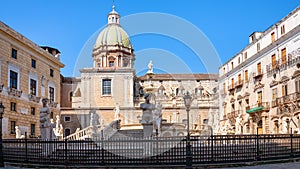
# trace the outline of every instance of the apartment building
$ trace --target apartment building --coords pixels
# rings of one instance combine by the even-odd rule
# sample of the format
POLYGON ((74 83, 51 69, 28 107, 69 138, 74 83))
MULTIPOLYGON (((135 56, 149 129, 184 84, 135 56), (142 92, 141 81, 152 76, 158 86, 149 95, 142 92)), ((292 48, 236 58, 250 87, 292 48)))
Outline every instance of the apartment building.
POLYGON ((282 133, 299 132, 300 124, 300 37, 300 7, 298 7, 285 17, 264 31, 252 33, 249 37, 249 45, 243 49, 219 68, 219 84, 220 92, 219 96, 220 100, 219 107, 220 108, 221 126, 220 133, 227 134, 254 134, 258 132, 259 134, 274 133, 282 133))
POLYGON ((42 98, 49 98, 50 102, 49 105, 51 109, 51 118, 55 118, 60 112, 60 68, 64 67, 59 58, 60 53, 57 49, 45 46, 42 47, 37 45, 2 22, 0 22, 0 72, 1 76, 0 81, 0 102, 4 104, 5 110, 2 124, 3 138, 16 138, 15 127, 18 126, 23 136, 26 131, 29 136, 35 137, 40 135, 39 126, 39 112, 42 106, 41 101, 42 98))

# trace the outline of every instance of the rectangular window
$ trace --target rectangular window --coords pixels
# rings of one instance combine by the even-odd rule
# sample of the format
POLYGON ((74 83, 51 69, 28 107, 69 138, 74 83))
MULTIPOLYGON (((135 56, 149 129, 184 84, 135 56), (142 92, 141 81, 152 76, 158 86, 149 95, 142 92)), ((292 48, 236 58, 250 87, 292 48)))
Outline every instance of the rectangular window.
POLYGON ((226 94, 226 85, 227 84, 223 83, 223 94, 226 94))
POLYGON ((17 59, 17 50, 13 48, 12 47, 12 51, 11 56, 12 58, 17 59))
POLYGON ((31 107, 31 115, 35 115, 35 111, 36 111, 35 107, 31 107))
POLYGON ((257 72, 258 74, 262 74, 261 65, 261 63, 258 63, 257 66, 257 72))
POLYGON ((272 32, 271 35, 271 41, 272 43, 275 42, 275 32, 272 32))
POLYGON ((225 75, 226 71, 225 67, 223 67, 223 68, 223 72, 225 75))
POLYGON ((277 96, 277 88, 273 88, 275 89, 272 89, 272 99, 273 101, 276 100, 277 96))
POLYGON ((257 93, 258 99, 257 97, 257 102, 258 104, 262 103, 262 91, 261 91, 257 93))
POLYGON ((245 79, 246 84, 248 81, 248 70, 245 70, 244 75, 246 76, 244 77, 245 79))
POLYGON ((102 82, 102 94, 105 95, 111 95, 111 79, 103 79, 102 82))
POLYGON ((55 92, 53 87, 49 87, 49 100, 53 102, 54 102, 54 92, 55 92))
POLYGON ((285 48, 281 50, 281 60, 282 64, 286 64, 286 48, 285 48))
POLYGON ((35 124, 31 124, 31 136, 34 136, 35 134, 35 124))
POLYGON ((238 59, 238 64, 240 64, 240 56, 238 59))
POLYGON ((238 83, 241 84, 242 83, 241 74, 239 74, 238 77, 238 83))
POLYGON ((64 119, 65 122, 70 122, 71 121, 71 117, 69 116, 65 116, 64 119))
POLYGON ((14 71, 10 70, 10 87, 16 89, 18 88, 18 73, 14 71))
POLYGON ((232 61, 231 63, 231 69, 235 68, 234 67, 234 63, 232 61))
POLYGON ((285 34, 285 25, 282 25, 281 28, 281 35, 285 34))
POLYGON ((12 102, 10 103, 11 111, 17 111, 16 104, 15 102, 12 102))
POLYGON ((244 58, 246 61, 247 57, 247 52, 245 52, 244 54, 244 58))
POLYGON ((16 121, 11 121, 11 134, 15 134, 16 133, 15 129, 16 125, 16 121))
POLYGON ((260 51, 260 43, 257 43, 257 52, 260 51))
POLYGON ((231 79, 232 88, 234 88, 234 78, 231 79))
POLYGON ((282 96, 287 96, 288 92, 288 89, 286 84, 284 85, 282 85, 282 96))
POLYGON ((31 59, 31 66, 32 68, 36 68, 36 60, 35 59, 31 59))
POLYGON ((54 70, 52 69, 50 69, 50 76, 53 77, 54 75, 54 70))
POLYGON ((276 67, 276 55, 274 53, 271 57, 272 63, 272 69, 275 69, 276 67))
POLYGON ((30 79, 30 94, 36 96, 36 86, 37 88, 36 84, 36 80, 32 79, 30 79))

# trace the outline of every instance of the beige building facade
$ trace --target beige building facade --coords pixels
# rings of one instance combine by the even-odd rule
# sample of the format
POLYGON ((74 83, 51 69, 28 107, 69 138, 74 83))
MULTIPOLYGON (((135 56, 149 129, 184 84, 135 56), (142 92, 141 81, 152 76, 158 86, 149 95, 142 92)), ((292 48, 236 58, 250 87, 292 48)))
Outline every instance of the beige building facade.
POLYGON ((16 138, 16 132, 15 127, 18 126, 23 136, 26 131, 29 136, 35 137, 40 135, 39 126, 39 111, 42 106, 41 102, 41 98, 49 98, 50 102, 49 105, 51 108, 51 116, 55 121, 55 116, 59 114, 60 110, 60 68, 63 68, 64 66, 59 59, 60 52, 56 49, 49 47, 40 47, 2 22, 0 22, 0 72, 1 76, 0 81, 0 100, 5 107, 2 128, 3 134, 3 138, 16 138))
POLYGON ((299 94, 300 90, 299 82, 300 64, 300 6, 278 22, 263 32, 255 32, 249 36, 249 45, 243 49, 223 65, 219 69, 220 106, 221 127, 219 132, 225 134, 257 134, 266 134, 270 133, 275 134, 280 133, 299 132, 300 124, 299 94))

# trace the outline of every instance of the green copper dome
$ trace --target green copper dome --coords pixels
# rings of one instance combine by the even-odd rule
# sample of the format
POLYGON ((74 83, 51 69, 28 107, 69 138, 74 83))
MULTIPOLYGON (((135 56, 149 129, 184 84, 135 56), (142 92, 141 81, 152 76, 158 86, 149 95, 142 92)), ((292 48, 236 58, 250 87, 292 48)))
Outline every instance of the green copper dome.
POLYGON ((101 46, 112 45, 120 45, 124 47, 131 48, 132 46, 128 35, 120 25, 115 23, 111 23, 113 24, 108 24, 100 33, 96 41, 95 48, 97 48, 101 46))
POLYGON ((132 46, 128 35, 120 25, 120 15, 115 11, 115 7, 113 5, 112 10, 108 15, 108 24, 99 34, 95 45, 95 49, 101 46, 114 45, 119 45, 128 48, 132 48, 132 46))

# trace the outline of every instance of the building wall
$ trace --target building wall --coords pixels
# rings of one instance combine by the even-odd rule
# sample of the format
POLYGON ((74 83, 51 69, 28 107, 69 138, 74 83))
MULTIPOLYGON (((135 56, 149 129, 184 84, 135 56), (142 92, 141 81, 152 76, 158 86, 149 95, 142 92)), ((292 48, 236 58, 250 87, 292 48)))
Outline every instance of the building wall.
POLYGON ((36 136, 40 135, 39 130, 39 111, 42 106, 40 98, 49 98, 49 85, 55 87, 54 102, 51 107, 54 119, 59 112, 59 104, 55 107, 56 103, 60 103, 60 70, 64 65, 59 60, 59 58, 52 55, 3 23, 0 21, 0 57, 1 79, 0 81, 3 86, 0 96, 1 101, 5 107, 3 122, 3 138, 14 138, 15 136, 12 123, 15 122, 15 125, 19 127, 23 135, 25 131, 31 136, 31 124, 35 125, 35 134, 36 136), (10 88, 10 70, 18 73, 17 81, 18 81, 16 90, 10 88), (30 97, 30 79, 36 80, 36 96, 30 97), (17 57, 16 59, 12 57, 12 49, 17 50, 17 57), (11 110, 11 102, 16 103, 16 110, 11 110), (36 60, 36 67, 32 68, 32 59, 36 60), (53 69, 53 77, 50 76, 50 69, 53 69), (31 112, 31 108, 35 108, 34 116, 31 112))
MULTIPOLYGON (((219 77, 220 98, 219 106, 222 119, 228 123, 223 122, 223 131, 239 134, 242 133, 256 133, 257 126, 261 133, 287 133, 286 125, 284 121, 288 118, 289 120, 294 119, 298 124, 297 119, 298 110, 293 108, 289 113, 277 110, 287 106, 289 107, 293 104, 298 104, 295 99, 286 104, 280 103, 281 98, 284 96, 282 92, 282 86, 287 85, 288 89, 287 95, 291 95, 297 92, 295 86, 295 82, 298 78, 293 78, 293 74, 299 69, 297 66, 299 56, 300 42, 300 16, 299 14, 300 8, 298 7, 283 19, 265 31, 260 33, 257 39, 252 40, 252 36, 257 36, 256 32, 249 37, 251 43, 239 53, 219 68, 220 78, 219 77), (237 131, 237 123, 236 119, 240 114, 242 117, 242 127, 241 131, 237 131), (246 111, 259 106, 265 106, 262 111, 251 113, 246 113, 246 111), (274 120, 279 121, 279 129, 274 130, 274 120), (284 48, 286 51, 286 62, 282 61, 283 55, 282 51, 284 48), (277 87, 277 96, 273 96, 272 91, 277 87), (244 77, 246 69, 248 72, 248 78, 244 77), (261 71, 258 70, 258 63, 261 63, 261 71), (238 83, 239 73, 241 76, 241 83, 238 83), (231 62, 235 63, 233 69, 231 67, 231 62), (257 43, 260 43, 260 49, 257 48, 257 43), (262 94, 261 100, 259 99, 260 91, 262 94), (272 32, 275 35, 272 42, 272 32), (243 58, 239 64, 238 58, 243 58), (247 52, 247 58, 245 58, 245 52, 247 52), (232 86, 232 79, 234 79, 234 83, 232 86), (259 123, 262 123, 261 128, 259 123), (273 54, 275 57, 272 59, 273 54)), ((290 127, 297 131, 300 126, 291 124, 290 127)))

